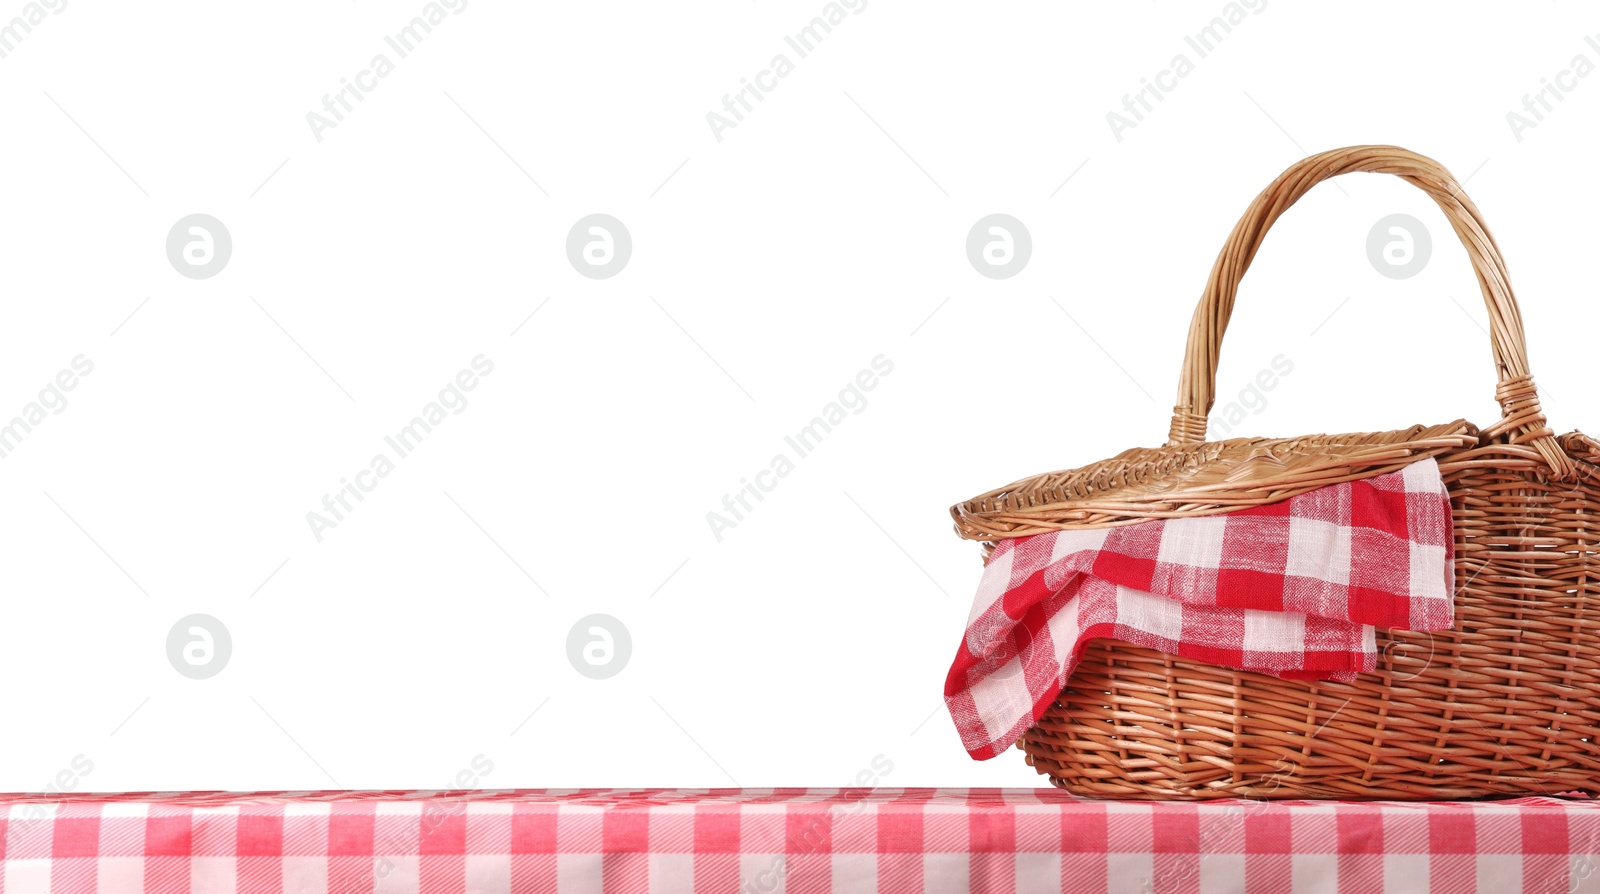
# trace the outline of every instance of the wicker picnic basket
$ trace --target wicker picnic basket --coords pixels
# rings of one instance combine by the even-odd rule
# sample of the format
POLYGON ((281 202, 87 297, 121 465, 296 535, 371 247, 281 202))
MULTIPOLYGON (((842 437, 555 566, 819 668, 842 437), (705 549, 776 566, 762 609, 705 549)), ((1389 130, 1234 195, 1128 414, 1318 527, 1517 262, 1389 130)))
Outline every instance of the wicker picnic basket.
POLYGON ((1435 799, 1600 790, 1600 442, 1576 432, 1557 437, 1546 423, 1526 361, 1523 328, 1501 255, 1478 211, 1449 172, 1432 159, 1392 146, 1360 146, 1317 154, 1290 167, 1251 203, 1219 254, 1191 324, 1168 444, 1162 448, 1135 449, 1083 468, 1025 479, 952 507, 958 533, 992 549, 994 541, 1061 529, 1117 526, 1149 519, 1213 514, 1282 500, 1323 485, 1382 474, 1429 455, 1438 462, 1453 504, 1457 586, 1455 629, 1434 634, 1378 630, 1378 669, 1349 683, 1290 680, 1203 664, 1112 640, 1094 640, 1057 700, 1019 743, 1030 764, 1057 786, 1090 797, 1161 799, 1234 797, 1435 799), (1272 224, 1315 184, 1350 171, 1394 174, 1428 193, 1444 212, 1472 259, 1488 309, 1502 418, 1481 430, 1463 421, 1397 431, 1273 439, 1204 440, 1221 345, 1240 281, 1272 224))

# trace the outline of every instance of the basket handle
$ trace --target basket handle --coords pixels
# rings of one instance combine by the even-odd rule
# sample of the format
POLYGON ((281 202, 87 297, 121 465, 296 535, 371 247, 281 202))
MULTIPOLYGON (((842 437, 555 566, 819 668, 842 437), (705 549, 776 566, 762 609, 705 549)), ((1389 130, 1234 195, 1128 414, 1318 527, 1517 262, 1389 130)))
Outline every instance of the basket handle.
POLYGON ((1218 256, 1191 324, 1168 445, 1204 442, 1207 417, 1212 406, 1221 342, 1231 315, 1238 286, 1272 224, 1315 185, 1334 176, 1354 172, 1393 173, 1429 194, 1448 218, 1473 263, 1488 310, 1492 346, 1498 374, 1497 398, 1503 418, 1483 434, 1491 436, 1509 431, 1511 443, 1532 445, 1557 477, 1566 477, 1574 468, 1546 423, 1528 367, 1522 322, 1502 256, 1478 211, 1454 177, 1435 160, 1394 146, 1356 146, 1317 154, 1293 164, 1257 197, 1238 222, 1218 256))

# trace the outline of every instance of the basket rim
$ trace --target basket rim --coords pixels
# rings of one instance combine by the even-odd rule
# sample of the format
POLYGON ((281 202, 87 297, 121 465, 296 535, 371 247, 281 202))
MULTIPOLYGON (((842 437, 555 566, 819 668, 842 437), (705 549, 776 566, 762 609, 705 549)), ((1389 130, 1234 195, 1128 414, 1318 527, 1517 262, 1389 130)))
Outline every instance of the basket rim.
MULTIPOLYGON (((1385 474, 1417 461, 1482 442, 1479 428, 1460 418, 1450 423, 1380 432, 1241 438, 1126 450, 1116 456, 1073 469, 1030 476, 949 507, 957 534, 966 540, 994 541, 1056 530, 1113 527, 1152 519, 1212 515, 1279 501, 1330 484, 1385 474)), ((1600 456, 1600 444, 1575 433, 1589 442, 1600 456)))

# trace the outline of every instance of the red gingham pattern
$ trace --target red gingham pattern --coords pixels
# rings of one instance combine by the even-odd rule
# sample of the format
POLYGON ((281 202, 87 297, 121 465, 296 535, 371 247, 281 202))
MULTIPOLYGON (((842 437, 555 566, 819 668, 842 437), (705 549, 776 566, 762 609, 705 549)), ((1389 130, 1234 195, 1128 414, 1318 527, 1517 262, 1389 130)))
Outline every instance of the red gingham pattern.
POLYGON ((1168 803, 1083 801, 1056 790, 873 789, 614 790, 443 792, 329 792, 0 795, 0 890, 7 894, 228 894, 399 892, 403 894, 588 894, 915 894, 919 892, 1147 892, 1151 894, 1310 894, 1314 892, 1462 892, 1550 894, 1600 886, 1600 802, 1546 798, 1454 803, 1243 801, 1168 803))
POLYGON ((1436 463, 1431 457, 1382 476, 1323 487, 1280 502, 1213 516, 1153 520, 1117 528, 1051 532, 999 541, 983 574, 966 632, 946 679, 945 699, 968 753, 980 760, 996 756, 1017 741, 1055 700, 1090 640, 1107 637, 1204 662, 1287 677, 1349 680, 1376 667, 1374 626, 1415 630, 1447 630, 1453 622, 1453 544, 1449 499, 1436 463))

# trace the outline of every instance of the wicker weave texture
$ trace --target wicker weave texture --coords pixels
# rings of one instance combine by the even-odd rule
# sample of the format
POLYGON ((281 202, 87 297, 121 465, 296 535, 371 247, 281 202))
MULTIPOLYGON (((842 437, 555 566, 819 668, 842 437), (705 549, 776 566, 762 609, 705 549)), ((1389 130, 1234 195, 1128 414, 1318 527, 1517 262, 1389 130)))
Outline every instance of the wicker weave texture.
POLYGON ((1456 552, 1456 625, 1448 632, 1379 631, 1379 669, 1351 683, 1287 680, 1203 664, 1110 640, 1095 640, 1053 706, 1019 743, 1031 765, 1057 785, 1086 796, 1155 799, 1232 797, 1433 799, 1600 790, 1600 512, 1600 442, 1576 432, 1557 438, 1546 424, 1527 365, 1521 319, 1499 251, 1473 205, 1450 174, 1434 161, 1396 147, 1362 146, 1315 155, 1287 169, 1248 209, 1221 252, 1193 319, 1168 446, 1134 451, 1081 469, 1026 479, 951 508, 961 536, 986 541, 1066 528, 1107 526, 1271 503, 1322 484, 1378 474, 1427 455, 1436 458, 1451 496, 1456 552), (1221 343, 1239 282, 1272 222, 1318 181, 1353 171, 1394 173, 1428 192, 1445 212, 1472 259, 1489 312, 1502 418, 1483 431, 1461 423, 1383 433, 1204 443, 1221 343))

